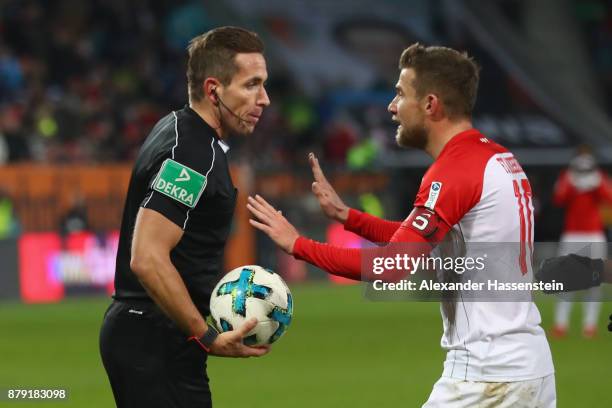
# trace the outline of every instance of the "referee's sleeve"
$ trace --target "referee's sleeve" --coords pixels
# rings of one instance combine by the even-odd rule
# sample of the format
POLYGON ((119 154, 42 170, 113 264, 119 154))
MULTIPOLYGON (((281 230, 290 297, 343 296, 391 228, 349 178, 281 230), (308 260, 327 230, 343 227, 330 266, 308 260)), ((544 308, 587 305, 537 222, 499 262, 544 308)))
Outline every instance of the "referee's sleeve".
POLYGON ((140 206, 151 209, 158 212, 180 227, 185 231, 189 221, 189 213, 203 197, 206 190, 210 188, 208 179, 215 163, 214 137, 210 142, 189 143, 187 137, 181 139, 180 134, 177 139, 178 143, 173 147, 171 155, 160 164, 159 168, 149 183, 147 192, 140 206))

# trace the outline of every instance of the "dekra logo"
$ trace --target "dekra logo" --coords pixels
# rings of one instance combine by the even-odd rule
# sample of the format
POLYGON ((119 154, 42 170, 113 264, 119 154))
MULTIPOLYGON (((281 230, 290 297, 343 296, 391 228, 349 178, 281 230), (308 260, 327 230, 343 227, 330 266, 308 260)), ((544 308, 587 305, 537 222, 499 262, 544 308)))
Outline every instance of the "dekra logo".
MULTIPOLYGON (((194 199, 194 193, 188 193, 188 191, 181 187, 171 182, 167 181, 166 182, 163 178, 159 178, 155 189, 161 192, 163 192, 191 206, 193 205, 194 199)), ((179 182, 180 177, 175 180, 179 182)), ((180 181, 186 181, 184 179, 180 181)))
POLYGON ((167 159, 163 164, 153 185, 153 189, 162 193, 192 208, 194 207, 206 185, 206 177, 194 170, 172 159, 167 159))

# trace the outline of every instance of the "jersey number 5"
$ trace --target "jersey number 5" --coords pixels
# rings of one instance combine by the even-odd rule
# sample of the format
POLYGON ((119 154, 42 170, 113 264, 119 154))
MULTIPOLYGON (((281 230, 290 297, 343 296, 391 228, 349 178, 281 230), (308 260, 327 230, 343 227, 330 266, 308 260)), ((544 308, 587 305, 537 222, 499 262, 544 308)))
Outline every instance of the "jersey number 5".
POLYGON ((416 228, 421 231, 424 231, 427 227, 429 223, 429 218, 431 217, 431 213, 424 213, 422 214, 417 216, 412 223, 412 225, 416 228))

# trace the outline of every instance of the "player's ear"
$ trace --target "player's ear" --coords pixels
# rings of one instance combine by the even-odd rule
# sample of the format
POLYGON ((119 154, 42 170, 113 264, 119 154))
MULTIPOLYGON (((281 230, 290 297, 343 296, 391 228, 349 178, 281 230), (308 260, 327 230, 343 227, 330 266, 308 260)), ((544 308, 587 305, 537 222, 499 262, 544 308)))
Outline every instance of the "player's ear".
POLYGON ((437 95, 433 94, 428 94, 424 99, 424 109, 426 113, 430 116, 437 117, 442 113, 442 107, 441 102, 437 95))

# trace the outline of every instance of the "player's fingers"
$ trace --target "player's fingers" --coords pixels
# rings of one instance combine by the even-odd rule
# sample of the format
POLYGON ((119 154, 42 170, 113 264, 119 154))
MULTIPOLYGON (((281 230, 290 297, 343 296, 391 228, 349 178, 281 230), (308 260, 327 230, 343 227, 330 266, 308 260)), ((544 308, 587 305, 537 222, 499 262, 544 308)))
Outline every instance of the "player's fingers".
POLYGON ((260 230, 268 235, 270 235, 271 231, 271 228, 270 227, 255 220, 251 219, 249 219, 249 223, 255 228, 260 230))
POLYGON ((317 199, 321 200, 327 198, 328 194, 327 190, 323 188, 323 186, 318 182, 313 182, 312 189, 313 192, 317 198, 317 199))
POLYGON ((277 210, 271 205, 262 197, 256 194, 255 199, 269 211, 273 213, 277 213, 277 210))
POLYGON ((271 210, 260 201, 259 201, 252 197, 248 197, 248 203, 253 207, 262 213, 266 215, 270 220, 276 213, 276 211, 273 207, 271 210))
POLYGON ((309 153, 309 163, 310 163, 313 174, 314 179, 317 181, 322 181, 326 180, 325 176, 321 168, 318 160, 316 156, 315 156, 313 152, 309 153))
POLYGON ((270 224, 270 220, 266 213, 265 215, 260 209, 259 209, 249 203, 247 203, 247 209, 256 217, 260 220, 267 224, 270 224))

